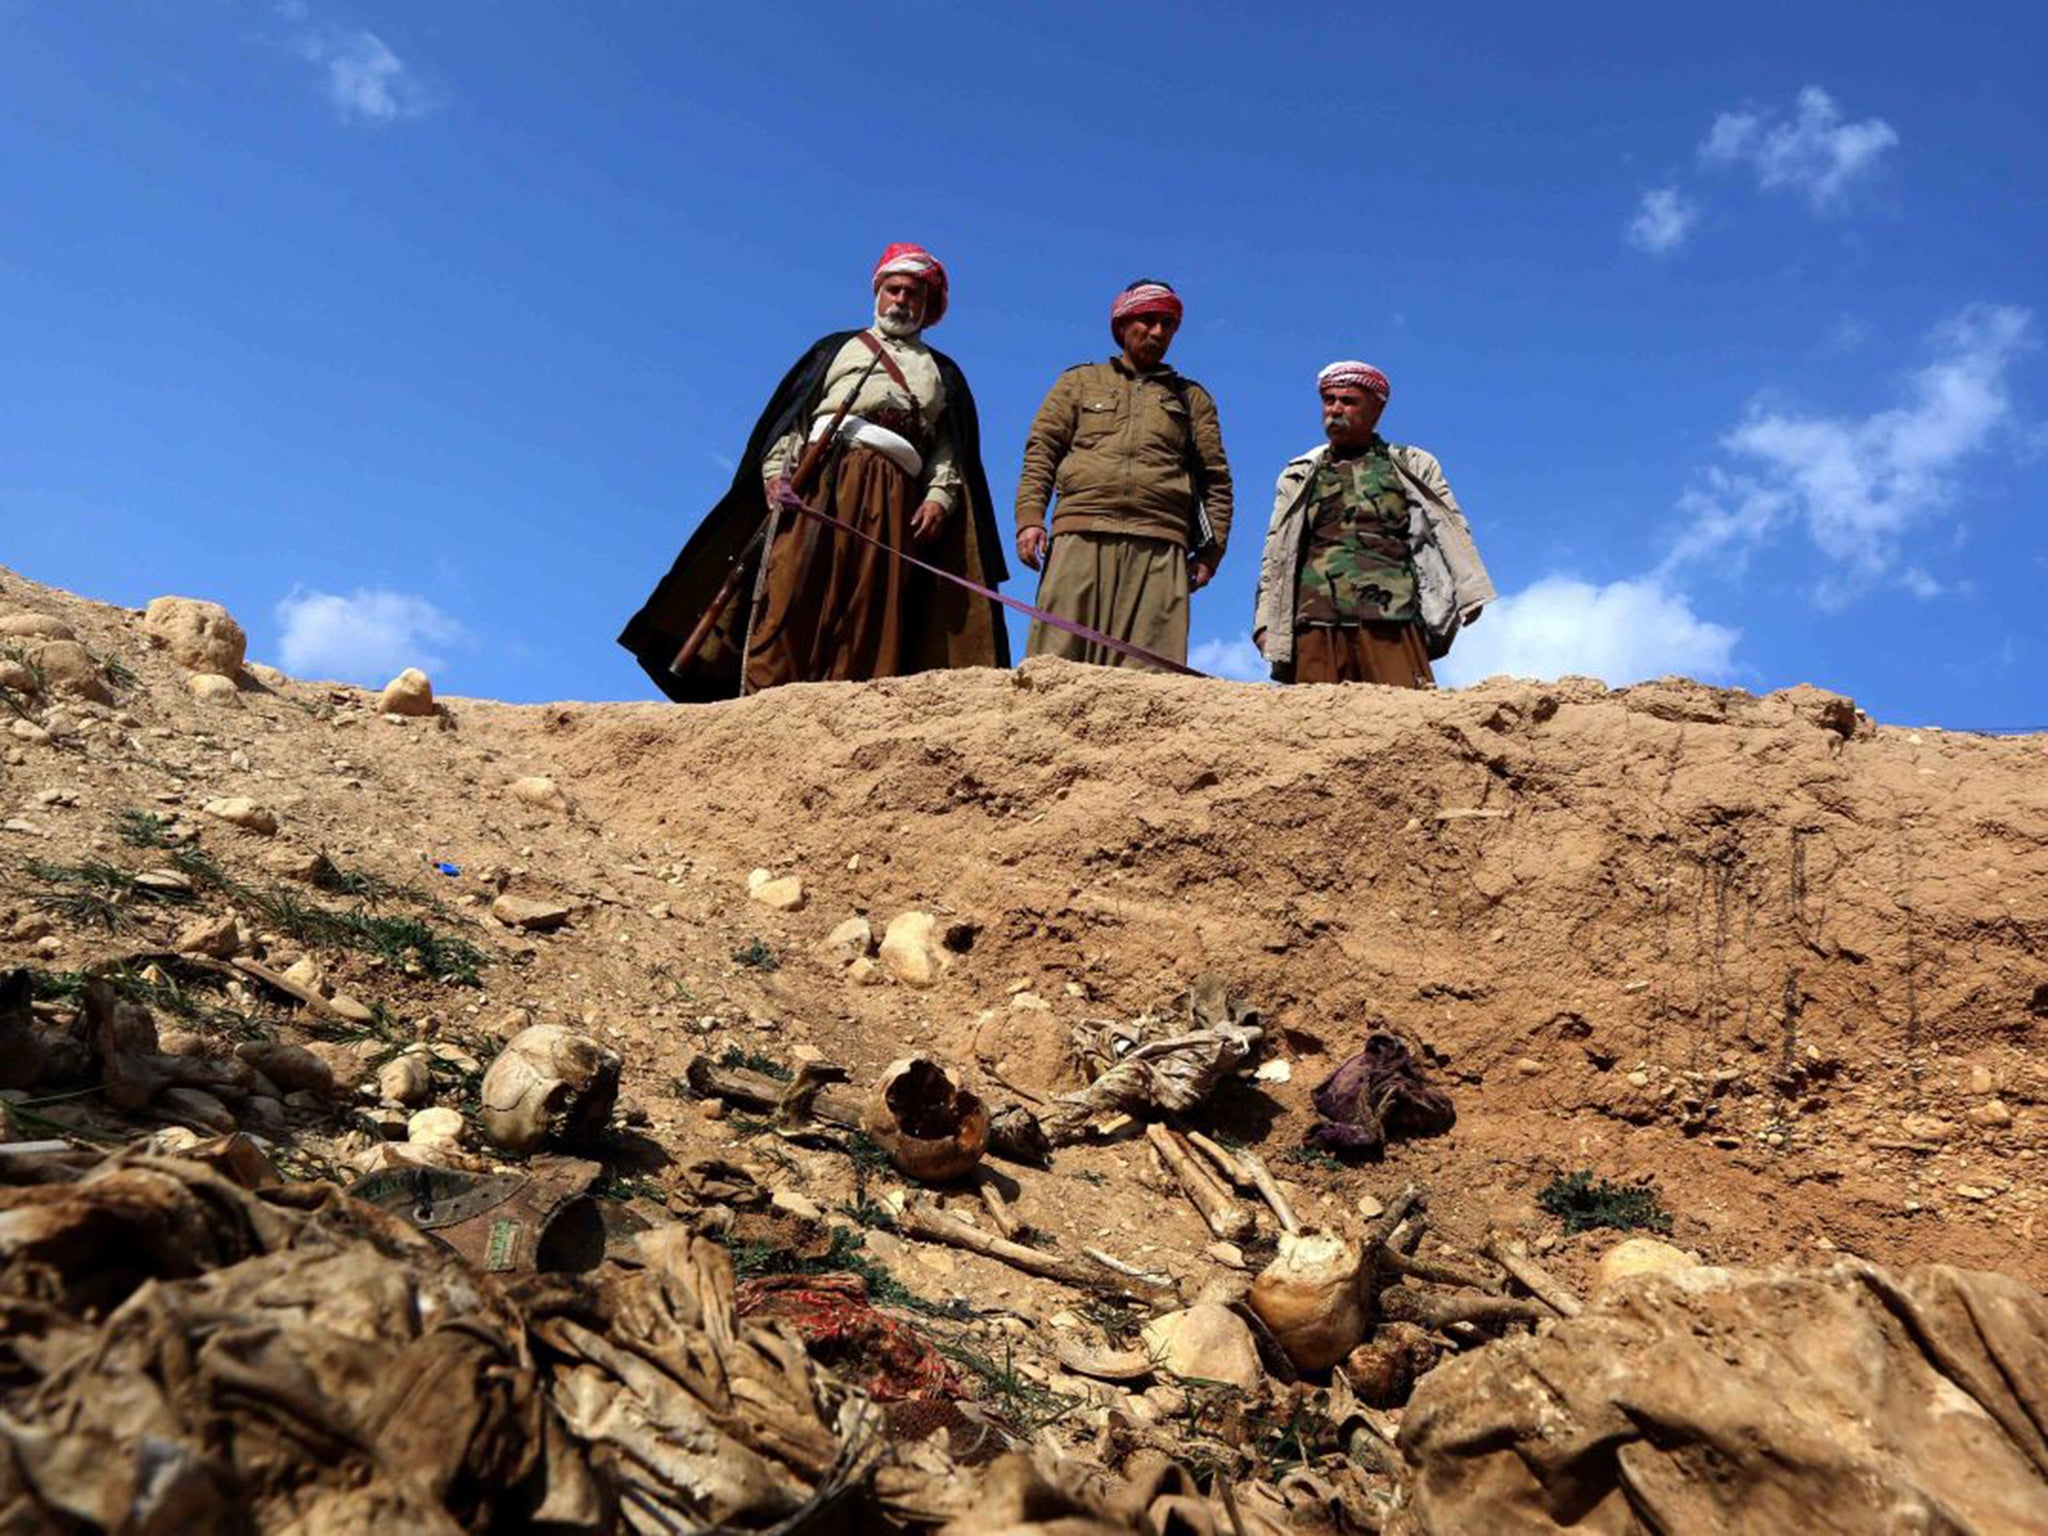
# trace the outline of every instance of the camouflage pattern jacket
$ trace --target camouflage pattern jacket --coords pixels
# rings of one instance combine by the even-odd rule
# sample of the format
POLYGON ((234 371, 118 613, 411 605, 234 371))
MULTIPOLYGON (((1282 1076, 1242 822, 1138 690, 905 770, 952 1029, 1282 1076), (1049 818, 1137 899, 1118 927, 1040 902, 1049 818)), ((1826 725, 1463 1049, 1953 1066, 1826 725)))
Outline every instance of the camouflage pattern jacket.
MULTIPOLYGON (((1410 510, 1410 544, 1416 572, 1419 618, 1432 660, 1447 653, 1461 623, 1497 596, 1468 526, 1435 457, 1417 446, 1389 445, 1389 453, 1402 478, 1410 510)), ((1328 448, 1322 443, 1288 463, 1276 482, 1274 506, 1263 553, 1254 619, 1254 641, 1268 662, 1281 663, 1293 660, 1301 554, 1315 472, 1328 448)))

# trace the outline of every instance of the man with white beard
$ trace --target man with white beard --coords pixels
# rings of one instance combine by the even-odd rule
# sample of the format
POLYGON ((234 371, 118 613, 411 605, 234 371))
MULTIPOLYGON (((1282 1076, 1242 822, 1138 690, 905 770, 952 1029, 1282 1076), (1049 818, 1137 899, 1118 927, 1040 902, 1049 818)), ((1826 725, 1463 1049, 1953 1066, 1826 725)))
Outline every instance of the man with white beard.
POLYGON ((943 266, 919 245, 888 246, 872 275, 876 320, 867 330, 833 333, 815 343, 786 375, 755 427, 728 493, 699 526, 663 582, 620 637, 664 692, 678 701, 709 700, 799 681, 856 680, 951 666, 1010 665, 1008 639, 997 604, 920 569, 903 555, 991 588, 1007 576, 980 456, 978 421, 971 393, 958 366, 922 339, 946 312, 950 286, 943 266), (714 591, 735 560, 742 562, 741 598, 720 611, 701 645, 677 668, 687 637, 714 604, 714 591), (776 507, 812 443, 830 435, 814 474, 794 490, 837 525, 776 507), (764 515, 776 519, 762 555, 749 545, 764 515))

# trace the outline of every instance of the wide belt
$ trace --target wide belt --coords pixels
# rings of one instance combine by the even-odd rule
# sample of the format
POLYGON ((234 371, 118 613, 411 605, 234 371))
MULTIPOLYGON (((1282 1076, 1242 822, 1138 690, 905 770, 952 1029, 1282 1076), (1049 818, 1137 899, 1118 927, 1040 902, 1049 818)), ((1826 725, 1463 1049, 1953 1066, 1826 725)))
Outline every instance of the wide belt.
MULTIPOLYGON (((849 414, 840 426, 839 439, 845 445, 866 447, 888 459, 914 481, 920 476, 923 468, 923 458, 916 446, 899 433, 862 417, 849 414)), ((814 421, 810 434, 813 441, 823 436, 831 424, 830 417, 821 417, 814 421)))

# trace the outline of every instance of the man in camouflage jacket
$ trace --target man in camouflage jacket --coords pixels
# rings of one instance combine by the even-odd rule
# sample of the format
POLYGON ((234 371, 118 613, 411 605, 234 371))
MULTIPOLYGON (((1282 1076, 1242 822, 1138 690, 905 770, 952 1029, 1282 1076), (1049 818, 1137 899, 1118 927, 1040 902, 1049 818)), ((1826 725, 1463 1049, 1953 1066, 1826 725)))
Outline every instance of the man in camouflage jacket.
POLYGON ((1328 442, 1290 462, 1279 478, 1262 564, 1253 637, 1280 682, 1372 682, 1413 688, 1433 685, 1430 661, 1446 653, 1460 625, 1473 623, 1496 593, 1436 458, 1420 448, 1389 444, 1375 430, 1391 390, 1385 375, 1368 364, 1342 361, 1324 369, 1318 379, 1328 442))

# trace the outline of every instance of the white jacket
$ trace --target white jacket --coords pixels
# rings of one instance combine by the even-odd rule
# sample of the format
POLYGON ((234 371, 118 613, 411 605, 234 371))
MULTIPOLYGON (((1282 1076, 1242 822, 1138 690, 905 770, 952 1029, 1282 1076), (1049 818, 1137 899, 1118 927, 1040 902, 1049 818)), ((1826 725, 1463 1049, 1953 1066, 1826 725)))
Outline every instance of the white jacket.
MULTIPOLYGON (((1432 658, 1445 654, 1461 622, 1498 595, 1477 551, 1466 518, 1453 496, 1437 459, 1423 448, 1389 444, 1389 454, 1402 479, 1410 511, 1410 552, 1416 568, 1419 616, 1432 658)), ((1309 489, 1328 446, 1325 442, 1289 462, 1278 477, 1271 521, 1264 545, 1254 619, 1254 640, 1269 663, 1292 661, 1300 563, 1309 489)))

